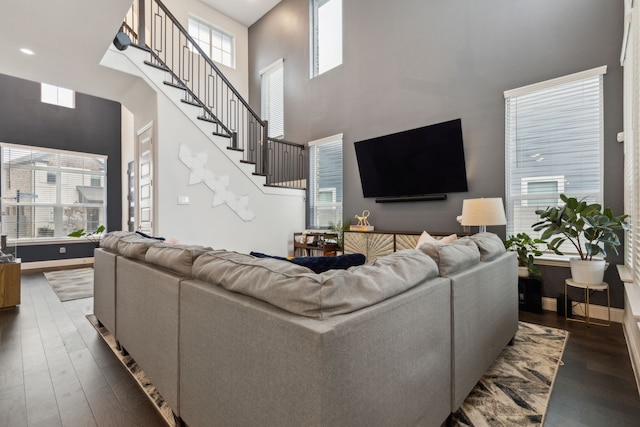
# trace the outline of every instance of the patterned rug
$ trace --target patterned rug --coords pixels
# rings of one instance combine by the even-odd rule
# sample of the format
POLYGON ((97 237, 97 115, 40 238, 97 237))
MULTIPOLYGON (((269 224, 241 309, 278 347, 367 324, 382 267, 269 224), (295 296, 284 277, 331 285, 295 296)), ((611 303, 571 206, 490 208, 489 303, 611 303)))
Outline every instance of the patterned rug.
POLYGON ((60 270, 43 273, 61 302, 78 299, 92 297, 93 295, 93 268, 79 268, 81 269, 60 270))
POLYGON ((87 318, 97 331, 119 360, 132 376, 155 406, 170 427, 176 427, 176 423, 171 409, 166 403, 155 387, 140 368, 132 357, 129 355, 124 356, 117 348, 116 340, 106 328, 99 325, 95 315, 86 315, 87 318))
MULTIPOLYGON (((568 331, 520 322, 514 345, 506 347, 498 358, 475 387, 456 413, 452 414, 449 425, 481 427, 542 426, 551 392, 568 336, 568 331)), ((170 427, 176 426, 172 411, 131 356, 123 356, 117 349, 115 339, 106 328, 99 326, 95 315, 88 315, 87 318, 158 409, 170 427)))
POLYGON ((563 330, 520 322, 514 345, 506 347, 495 362, 476 385, 459 409, 451 418, 453 426, 489 426, 493 427, 504 426, 542 426, 558 369, 562 364, 561 359, 569 333, 563 330))

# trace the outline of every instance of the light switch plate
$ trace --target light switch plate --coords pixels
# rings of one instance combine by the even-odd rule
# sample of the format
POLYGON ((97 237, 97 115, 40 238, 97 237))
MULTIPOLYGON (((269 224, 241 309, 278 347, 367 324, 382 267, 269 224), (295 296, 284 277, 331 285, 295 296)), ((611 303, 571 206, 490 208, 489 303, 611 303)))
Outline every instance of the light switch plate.
POLYGON ((189 196, 178 196, 178 205, 189 205, 190 203, 189 196))

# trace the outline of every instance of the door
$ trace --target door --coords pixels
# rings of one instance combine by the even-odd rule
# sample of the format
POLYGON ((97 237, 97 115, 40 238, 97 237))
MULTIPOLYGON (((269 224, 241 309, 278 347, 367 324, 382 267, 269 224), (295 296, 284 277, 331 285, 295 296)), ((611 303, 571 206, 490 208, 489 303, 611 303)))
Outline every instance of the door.
POLYGON ((138 230, 150 235, 154 235, 153 182, 153 129, 152 122, 141 130, 138 134, 137 148, 138 158, 138 198, 137 202, 138 206, 137 225, 138 230))

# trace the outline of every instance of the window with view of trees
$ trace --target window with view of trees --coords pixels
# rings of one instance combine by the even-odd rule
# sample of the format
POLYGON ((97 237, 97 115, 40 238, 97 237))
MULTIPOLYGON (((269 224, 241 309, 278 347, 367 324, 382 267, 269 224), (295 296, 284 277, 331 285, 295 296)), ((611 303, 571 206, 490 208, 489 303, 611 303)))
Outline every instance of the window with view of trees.
POLYGON ((343 181, 343 159, 342 134, 309 143, 309 195, 307 203, 307 228, 328 228, 342 223, 343 181))
POLYGON ((2 234, 17 240, 66 237, 68 233, 81 229, 91 232, 106 223, 106 156, 80 153, 9 144, 0 144, 1 158, 0 171, 2 182, 2 234))

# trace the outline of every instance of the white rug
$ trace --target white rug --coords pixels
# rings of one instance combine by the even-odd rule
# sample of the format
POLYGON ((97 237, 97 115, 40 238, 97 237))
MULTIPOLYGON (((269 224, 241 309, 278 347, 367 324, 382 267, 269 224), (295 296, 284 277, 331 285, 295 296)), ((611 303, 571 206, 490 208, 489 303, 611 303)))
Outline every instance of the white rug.
POLYGON ((93 268, 82 268, 78 269, 61 270, 45 272, 44 275, 57 295, 61 302, 78 299, 92 297, 93 295, 93 268))

